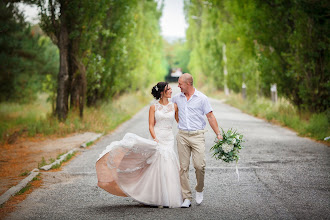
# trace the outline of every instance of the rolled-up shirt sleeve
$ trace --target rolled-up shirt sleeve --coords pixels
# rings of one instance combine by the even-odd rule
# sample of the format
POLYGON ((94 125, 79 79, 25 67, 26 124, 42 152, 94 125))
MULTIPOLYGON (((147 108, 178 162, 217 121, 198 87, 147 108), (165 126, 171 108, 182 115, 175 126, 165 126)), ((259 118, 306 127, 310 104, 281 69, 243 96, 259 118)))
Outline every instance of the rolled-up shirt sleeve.
POLYGON ((207 97, 204 97, 203 102, 203 109, 204 115, 205 115, 213 111, 213 110, 207 97))

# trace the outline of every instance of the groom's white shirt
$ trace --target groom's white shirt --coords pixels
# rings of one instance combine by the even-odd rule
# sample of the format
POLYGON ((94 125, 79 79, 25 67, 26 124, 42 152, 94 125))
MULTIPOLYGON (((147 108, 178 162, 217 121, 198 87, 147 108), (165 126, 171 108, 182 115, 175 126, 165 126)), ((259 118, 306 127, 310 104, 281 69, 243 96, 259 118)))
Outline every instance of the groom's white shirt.
POLYGON ((179 122, 178 127, 180 130, 191 131, 202 130, 205 128, 206 124, 204 115, 208 114, 209 112, 213 111, 213 110, 206 96, 195 88, 195 92, 187 102, 186 96, 182 92, 172 97, 172 102, 177 104, 179 111, 179 122))

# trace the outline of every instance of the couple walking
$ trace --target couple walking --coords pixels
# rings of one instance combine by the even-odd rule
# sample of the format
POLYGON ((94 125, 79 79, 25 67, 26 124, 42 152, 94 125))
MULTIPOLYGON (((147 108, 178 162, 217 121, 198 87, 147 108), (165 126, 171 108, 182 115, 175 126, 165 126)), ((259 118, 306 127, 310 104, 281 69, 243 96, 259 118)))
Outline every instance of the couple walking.
POLYGON ((129 196, 143 204, 155 206, 163 206, 173 208, 180 207, 187 208, 191 206, 192 196, 189 181, 189 171, 190 157, 192 156, 193 163, 195 170, 197 182, 196 188, 196 201, 197 205, 201 204, 203 197, 205 166, 205 145, 204 130, 206 123, 204 119, 205 114, 210 124, 218 139, 222 139, 217 122, 212 112, 213 111, 206 96, 194 88, 193 83, 193 79, 190 74, 185 73, 178 79, 178 86, 181 90, 181 93, 176 95, 172 98, 172 103, 168 100, 172 94, 172 90, 169 84, 165 82, 160 82, 152 88, 152 94, 158 102, 151 106, 149 112, 149 129, 152 139, 146 139, 131 133, 127 133, 121 141, 112 142, 101 154, 96 164, 96 168, 98 180, 98 186, 110 193, 114 195, 123 196, 129 196), (179 132, 176 137, 179 160, 174 150, 174 136, 172 130, 172 126, 175 119, 178 123, 179 132))

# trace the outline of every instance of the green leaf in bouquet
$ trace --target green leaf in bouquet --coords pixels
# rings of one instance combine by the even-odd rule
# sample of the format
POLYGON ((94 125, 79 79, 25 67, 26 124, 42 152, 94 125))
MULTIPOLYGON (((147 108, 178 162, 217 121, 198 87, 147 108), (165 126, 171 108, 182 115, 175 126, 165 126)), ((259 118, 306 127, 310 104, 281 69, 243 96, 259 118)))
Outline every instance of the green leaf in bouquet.
POLYGON ((242 149, 241 142, 245 142, 243 140, 243 135, 240 134, 235 130, 231 128, 225 132, 221 127, 223 139, 221 140, 216 140, 214 146, 211 147, 211 150, 213 150, 213 157, 218 160, 221 160, 228 163, 234 161, 238 161, 239 158, 238 153, 239 155, 239 150, 242 149), (229 152, 227 153, 226 154, 223 148, 224 146, 227 152, 228 148, 228 145, 232 145, 233 149, 229 152))

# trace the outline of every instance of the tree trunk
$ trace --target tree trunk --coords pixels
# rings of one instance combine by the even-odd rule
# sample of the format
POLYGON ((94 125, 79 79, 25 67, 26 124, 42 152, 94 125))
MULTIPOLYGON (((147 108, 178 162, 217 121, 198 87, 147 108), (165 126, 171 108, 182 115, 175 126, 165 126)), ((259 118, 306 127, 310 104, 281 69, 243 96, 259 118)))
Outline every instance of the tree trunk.
POLYGON ((73 77, 71 87, 71 99, 70 108, 72 107, 77 110, 79 106, 80 117, 82 118, 83 116, 83 111, 85 103, 86 95, 86 89, 87 85, 86 76, 86 69, 82 62, 80 62, 76 56, 72 56, 72 61, 74 62, 71 64, 77 68, 73 75, 73 77))
POLYGON ((70 88, 70 109, 78 109, 79 98, 79 94, 77 84, 77 78, 76 74, 79 74, 78 67, 78 65, 76 61, 76 57, 79 52, 76 44, 74 40, 71 39, 70 41, 69 50, 69 68, 70 88))
POLYGON ((66 119, 68 112, 68 107, 69 85, 69 76, 68 51, 69 39, 68 28, 66 22, 66 14, 65 9, 61 8, 61 15, 60 17, 61 21, 60 30, 58 38, 58 44, 60 55, 60 66, 58 78, 57 98, 56 105, 56 114, 59 120, 62 121, 66 119))

